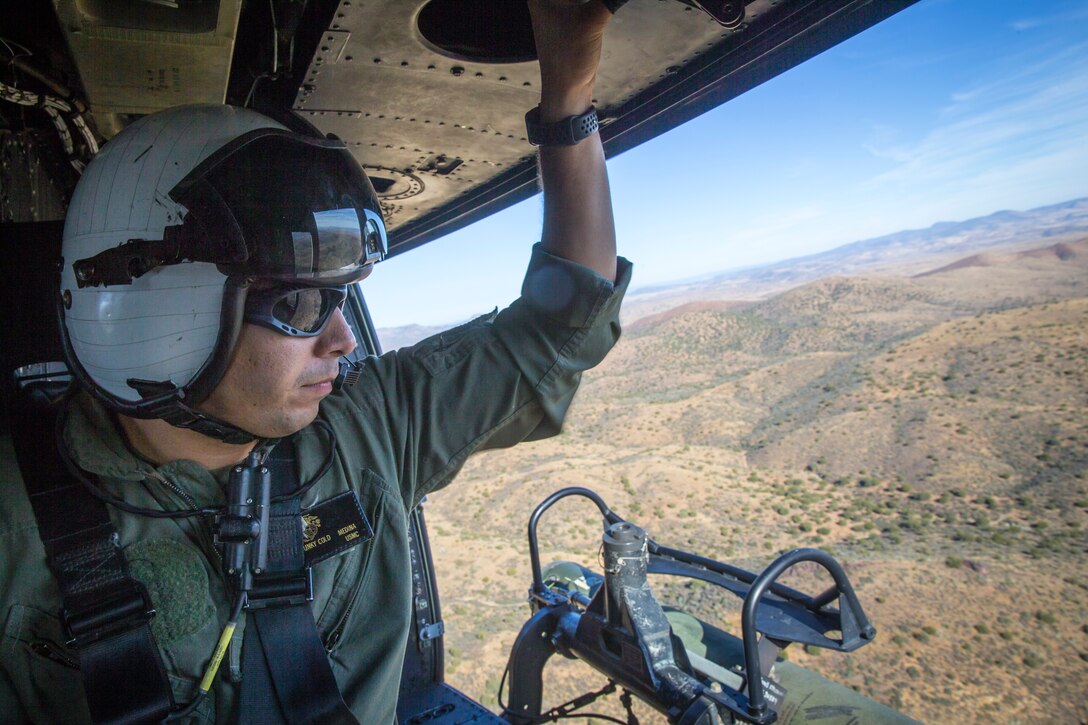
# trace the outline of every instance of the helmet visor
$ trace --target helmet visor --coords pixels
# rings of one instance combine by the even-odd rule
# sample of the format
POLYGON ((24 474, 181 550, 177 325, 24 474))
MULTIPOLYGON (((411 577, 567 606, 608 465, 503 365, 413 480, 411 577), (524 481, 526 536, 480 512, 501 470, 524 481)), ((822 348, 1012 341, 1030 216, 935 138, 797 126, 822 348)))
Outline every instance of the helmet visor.
POLYGON ((387 251, 387 238, 375 192, 365 174, 342 142, 311 138, 276 129, 260 129, 239 137, 201 163, 171 191, 171 197, 187 208, 182 236, 195 251, 188 258, 216 262, 226 274, 312 284, 345 284, 362 278, 387 251))

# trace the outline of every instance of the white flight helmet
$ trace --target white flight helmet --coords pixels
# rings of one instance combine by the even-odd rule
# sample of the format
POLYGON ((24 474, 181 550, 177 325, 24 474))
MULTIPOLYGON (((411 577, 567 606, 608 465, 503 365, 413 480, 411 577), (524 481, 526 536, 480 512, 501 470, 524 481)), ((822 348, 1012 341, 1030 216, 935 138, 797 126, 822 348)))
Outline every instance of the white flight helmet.
POLYGON ((342 142, 295 131, 255 111, 228 106, 200 105, 175 108, 142 118, 114 137, 88 165, 73 194, 64 229, 60 287, 61 331, 68 362, 77 381, 112 409, 132 417, 157 418, 225 440, 242 442, 255 436, 194 410, 222 378, 240 333, 248 286, 257 279, 304 287, 341 286, 361 279, 386 252, 386 235, 376 195, 366 175, 342 142))

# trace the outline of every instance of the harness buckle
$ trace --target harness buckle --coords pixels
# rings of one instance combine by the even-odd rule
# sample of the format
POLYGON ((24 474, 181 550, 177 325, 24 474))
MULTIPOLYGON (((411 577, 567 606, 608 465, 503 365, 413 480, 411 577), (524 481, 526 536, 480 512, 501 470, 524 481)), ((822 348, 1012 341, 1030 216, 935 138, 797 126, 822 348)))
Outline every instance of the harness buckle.
POLYGON ((113 591, 104 593, 104 598, 97 596, 83 606, 66 607, 62 609, 60 616, 66 637, 66 646, 80 649, 99 641, 146 625, 157 613, 143 584, 135 580, 129 580, 113 591))
POLYGON ((247 593, 246 609, 250 610, 268 607, 291 606, 304 604, 313 600, 312 570, 308 566, 303 572, 286 576, 278 576, 268 573, 254 577, 252 586, 247 593))

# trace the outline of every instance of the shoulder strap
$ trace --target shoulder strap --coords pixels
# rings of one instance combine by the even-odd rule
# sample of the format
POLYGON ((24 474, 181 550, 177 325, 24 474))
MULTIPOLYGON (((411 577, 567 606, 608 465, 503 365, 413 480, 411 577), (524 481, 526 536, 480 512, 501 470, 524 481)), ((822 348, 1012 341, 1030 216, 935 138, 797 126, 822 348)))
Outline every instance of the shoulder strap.
MULTIPOLYGON (((268 563, 266 571, 254 578, 255 588, 250 592, 243 646, 243 674, 240 708, 241 725, 269 725, 281 723, 309 723, 325 725, 358 725, 357 721, 343 700, 309 606, 312 595, 310 571, 305 562, 299 497, 291 496, 273 505, 269 521, 268 563)), ((289 495, 299 488, 299 479, 293 439, 287 438, 280 442, 266 460, 271 476, 273 497, 289 495)))
POLYGON ((43 389, 24 389, 17 394, 13 407, 13 440, 22 476, 32 506, 50 569, 57 581, 63 602, 61 617, 70 645, 78 652, 81 674, 92 720, 96 723, 136 724, 160 721, 173 707, 172 692, 149 623, 155 613, 145 587, 129 574, 127 560, 105 505, 89 493, 82 484, 64 469, 57 447, 55 425, 63 401, 50 400, 43 389), (119 683, 123 683, 124 697, 119 697, 119 683))

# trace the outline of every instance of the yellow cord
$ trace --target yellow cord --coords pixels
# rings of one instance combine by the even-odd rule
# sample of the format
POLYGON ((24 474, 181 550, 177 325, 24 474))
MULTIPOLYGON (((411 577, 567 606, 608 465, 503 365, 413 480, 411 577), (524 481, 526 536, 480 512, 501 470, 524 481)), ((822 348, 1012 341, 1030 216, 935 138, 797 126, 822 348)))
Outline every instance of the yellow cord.
POLYGON ((201 693, 207 693, 211 688, 216 674, 234 633, 236 626, 236 622, 232 621, 226 624, 217 644, 208 667, 201 681, 199 688, 201 693))

